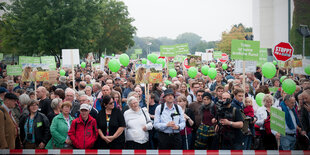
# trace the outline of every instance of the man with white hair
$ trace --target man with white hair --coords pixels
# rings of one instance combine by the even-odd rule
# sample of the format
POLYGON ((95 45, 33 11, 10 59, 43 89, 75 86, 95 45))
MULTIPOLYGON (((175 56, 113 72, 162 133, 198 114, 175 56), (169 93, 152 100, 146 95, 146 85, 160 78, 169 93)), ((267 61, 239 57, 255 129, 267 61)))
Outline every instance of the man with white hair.
MULTIPOLYGON (((96 119, 98 114, 98 111, 94 108, 92 106, 90 101, 91 101, 89 96, 85 95, 81 95, 79 98, 79 101, 80 105, 84 104, 88 104, 89 106, 90 113, 89 113, 92 117, 96 119)), ((77 111, 74 115, 75 118, 78 118, 80 114, 80 111, 77 111)))
POLYGON ((60 84, 56 86, 56 88, 60 88, 64 90, 65 91, 67 87, 68 89, 68 86, 66 84, 66 77, 65 76, 61 76, 60 78, 59 76, 59 82, 60 84))
POLYGON ((67 88, 65 92, 65 99, 63 100, 68 101, 72 103, 72 106, 70 114, 73 118, 74 116, 74 115, 78 110, 79 112, 80 104, 79 105, 78 101, 75 100, 75 91, 73 89, 69 88, 67 88))

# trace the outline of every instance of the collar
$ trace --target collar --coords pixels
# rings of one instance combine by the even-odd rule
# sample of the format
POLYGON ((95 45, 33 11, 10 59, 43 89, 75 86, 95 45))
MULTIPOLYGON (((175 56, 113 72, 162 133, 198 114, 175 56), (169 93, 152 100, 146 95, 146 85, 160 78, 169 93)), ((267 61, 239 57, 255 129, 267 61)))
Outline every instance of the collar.
POLYGON ((5 104, 2 105, 8 113, 11 111, 5 104))
POLYGON ((172 107, 173 108, 169 109, 166 102, 164 105, 165 110, 166 109, 171 110, 175 110, 175 106, 173 104, 174 104, 173 102, 172 107))

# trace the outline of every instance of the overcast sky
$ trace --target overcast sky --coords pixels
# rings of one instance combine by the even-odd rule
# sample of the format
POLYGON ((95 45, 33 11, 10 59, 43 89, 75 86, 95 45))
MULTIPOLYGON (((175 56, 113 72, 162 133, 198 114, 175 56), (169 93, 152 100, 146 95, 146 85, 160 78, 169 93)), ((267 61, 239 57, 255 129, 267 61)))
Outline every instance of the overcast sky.
POLYGON ((222 31, 230 30, 232 25, 242 23, 247 27, 252 27, 252 0, 123 0, 127 6, 131 17, 132 17, 136 20, 132 24, 137 27, 137 36, 142 37, 152 37, 156 38, 165 36, 174 39, 180 34, 187 32, 192 32, 197 34, 202 37, 203 40, 209 41, 220 40, 222 31))

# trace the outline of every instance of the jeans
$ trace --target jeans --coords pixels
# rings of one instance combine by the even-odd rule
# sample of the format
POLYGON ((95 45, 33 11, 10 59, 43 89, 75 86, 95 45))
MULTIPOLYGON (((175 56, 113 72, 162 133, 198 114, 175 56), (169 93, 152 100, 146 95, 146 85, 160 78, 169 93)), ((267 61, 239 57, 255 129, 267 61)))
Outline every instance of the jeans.
POLYGON ((192 134, 191 133, 187 135, 187 142, 188 142, 186 145, 186 136, 184 135, 182 135, 182 149, 186 150, 187 148, 188 150, 193 148, 191 148, 192 144, 192 134), (187 146, 188 143, 188 148, 187 146))
POLYGON ((243 150, 250 150, 251 148, 252 140, 253 138, 252 137, 254 136, 250 135, 245 135, 244 140, 244 144, 243 148, 244 146, 243 150))
POLYGON ((296 136, 292 136, 288 135, 284 136, 281 135, 280 140, 280 150, 294 150, 296 141, 296 136))

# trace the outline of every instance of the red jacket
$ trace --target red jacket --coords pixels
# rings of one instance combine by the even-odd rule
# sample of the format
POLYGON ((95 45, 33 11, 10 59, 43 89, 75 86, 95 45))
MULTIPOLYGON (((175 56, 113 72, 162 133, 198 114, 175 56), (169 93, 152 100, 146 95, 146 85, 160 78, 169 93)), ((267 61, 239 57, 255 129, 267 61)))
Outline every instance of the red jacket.
POLYGON ((244 114, 247 116, 254 117, 254 110, 252 105, 248 105, 250 106, 246 106, 244 109, 244 114))
POLYGON ((89 115, 88 118, 86 125, 85 124, 80 115, 79 118, 74 119, 72 122, 68 135, 70 138, 74 147, 78 148, 79 149, 89 149, 93 147, 96 140, 98 136, 97 124, 95 119, 89 115))

